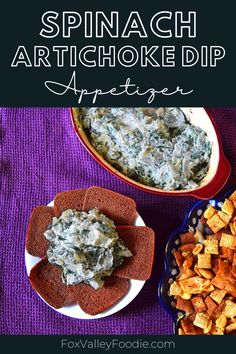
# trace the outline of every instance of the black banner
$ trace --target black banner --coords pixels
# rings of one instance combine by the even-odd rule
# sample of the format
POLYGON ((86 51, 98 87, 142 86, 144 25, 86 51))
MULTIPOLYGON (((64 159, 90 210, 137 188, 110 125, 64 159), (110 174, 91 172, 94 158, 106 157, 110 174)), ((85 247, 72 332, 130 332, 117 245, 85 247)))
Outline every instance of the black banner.
POLYGON ((20 2, 5 2, 1 12, 1 62, 0 66, 1 86, 0 104, 6 106, 70 106, 78 105, 133 106, 160 105, 235 106, 235 95, 234 91, 236 50, 234 43, 235 23, 235 14, 232 1, 217 2, 173 0, 161 1, 105 1, 77 0, 61 1, 20 2))
POLYGON ((111 336, 106 335, 102 336, 17 336, 13 337, 5 336, 1 336, 1 346, 7 348, 12 352, 16 352, 22 349, 26 354, 31 353, 36 347, 38 352, 63 353, 72 353, 101 352, 106 353, 129 352, 136 353, 140 352, 155 353, 159 352, 164 353, 176 353, 189 354, 190 350, 192 352, 207 351, 209 347, 216 354, 224 352, 227 344, 228 349, 229 348, 234 346, 235 340, 234 336, 154 336, 111 336))

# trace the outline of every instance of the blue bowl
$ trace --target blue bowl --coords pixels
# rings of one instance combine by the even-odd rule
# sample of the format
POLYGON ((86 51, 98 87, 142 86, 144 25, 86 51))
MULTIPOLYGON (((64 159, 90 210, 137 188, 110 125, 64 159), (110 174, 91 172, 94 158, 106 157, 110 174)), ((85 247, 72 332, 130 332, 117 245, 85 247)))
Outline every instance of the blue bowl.
POLYGON ((174 281, 179 272, 179 270, 174 257, 172 251, 178 247, 180 243, 180 239, 179 235, 188 231, 195 231, 197 227, 198 229, 206 234, 210 234, 212 233, 208 226, 201 223, 200 219, 208 205, 210 204, 216 208, 216 209, 220 209, 225 199, 225 198, 229 197, 236 188, 235 186, 234 188, 230 188, 227 192, 217 198, 201 201, 197 201, 188 211, 181 226, 174 230, 169 237, 166 245, 165 252, 165 269, 162 277, 159 283, 158 288, 158 298, 161 305, 165 310, 171 317, 173 321, 174 326, 173 331, 176 335, 178 332, 178 324, 179 320, 185 316, 185 313, 175 308, 175 301, 174 297, 168 295, 169 291, 170 284, 174 281))

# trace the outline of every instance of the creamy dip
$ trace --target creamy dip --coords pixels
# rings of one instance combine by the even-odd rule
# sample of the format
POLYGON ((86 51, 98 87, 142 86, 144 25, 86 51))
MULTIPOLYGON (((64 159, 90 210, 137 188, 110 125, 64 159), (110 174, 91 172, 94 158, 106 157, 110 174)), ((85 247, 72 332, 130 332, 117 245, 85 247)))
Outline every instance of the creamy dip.
POLYGON ((211 144, 205 132, 200 128, 191 124, 181 109, 177 107, 167 108, 162 107, 156 108, 114 108, 95 107, 91 108, 80 108, 79 111, 83 126, 91 143, 98 152, 113 166, 127 176, 143 184, 166 190, 194 189, 198 186, 207 173, 209 168, 209 161, 211 153, 211 144))
POLYGON ((111 275, 114 269, 123 263, 124 257, 131 257, 132 253, 124 246, 123 242, 119 237, 114 222, 101 213, 96 208, 87 212, 80 212, 70 209, 62 213, 59 218, 54 217, 52 223, 47 229, 44 234, 47 240, 51 242, 47 252, 47 256, 50 263, 62 267, 62 281, 68 285, 77 284, 83 282, 90 284, 94 289, 101 288, 104 284, 103 277, 111 275))

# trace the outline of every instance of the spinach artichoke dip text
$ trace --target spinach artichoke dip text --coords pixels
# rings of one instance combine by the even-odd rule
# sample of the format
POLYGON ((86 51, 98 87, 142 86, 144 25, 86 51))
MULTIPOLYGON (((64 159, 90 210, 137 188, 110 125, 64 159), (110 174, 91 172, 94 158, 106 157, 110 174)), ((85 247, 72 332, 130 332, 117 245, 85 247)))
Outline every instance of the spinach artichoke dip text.
POLYGON ((177 107, 167 108, 160 107, 154 108, 108 108, 95 107, 91 108, 80 108, 79 111, 83 127, 91 143, 103 158, 118 170, 132 179, 143 184, 165 190, 187 190, 197 188, 208 172, 211 152, 211 144, 205 132, 200 128, 191 124, 181 109, 177 107))
POLYGON ((125 257, 131 257, 132 253, 125 247, 123 242, 119 237, 114 222, 101 213, 97 209, 93 209, 88 212, 79 212, 75 210, 69 209, 62 213, 59 218, 54 217, 52 223, 43 234, 50 243, 47 253, 48 260, 52 264, 62 267, 62 279, 65 284, 70 285, 84 282, 90 285, 95 289, 100 288, 104 285, 103 277, 110 276, 115 268, 122 264, 125 257))

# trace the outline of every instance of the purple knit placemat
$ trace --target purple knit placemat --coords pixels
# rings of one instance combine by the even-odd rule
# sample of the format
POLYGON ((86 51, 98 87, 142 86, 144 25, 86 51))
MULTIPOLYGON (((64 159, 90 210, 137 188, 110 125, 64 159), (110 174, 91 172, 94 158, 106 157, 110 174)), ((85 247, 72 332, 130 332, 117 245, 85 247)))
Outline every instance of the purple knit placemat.
MULTIPOLYGON (((76 136, 72 128, 68 108, 2 108, 1 113, 0 138, 1 142, 1 169, 0 208, 1 212, 0 277, 0 334, 74 334, 172 334, 172 322, 170 318, 160 306, 157 300, 157 285, 163 270, 163 261, 164 247, 169 233, 182 222, 185 212, 196 199, 186 197, 178 198, 157 196, 140 191, 115 178, 96 163, 84 148, 76 136), (115 315, 100 320, 83 320, 71 319, 56 312, 44 303, 31 288, 27 278, 24 259, 25 238, 29 217, 33 207, 42 204, 46 205, 52 200, 57 192, 70 189, 82 188, 97 185, 114 190, 132 197, 136 200, 139 211, 147 225, 153 228, 157 235, 157 242, 155 262, 152 277, 145 285, 143 289, 132 303, 115 315)), ((230 161, 233 169, 229 181, 224 189, 236 183, 235 163, 236 157, 236 109, 210 109, 221 135, 226 155, 230 161)))

